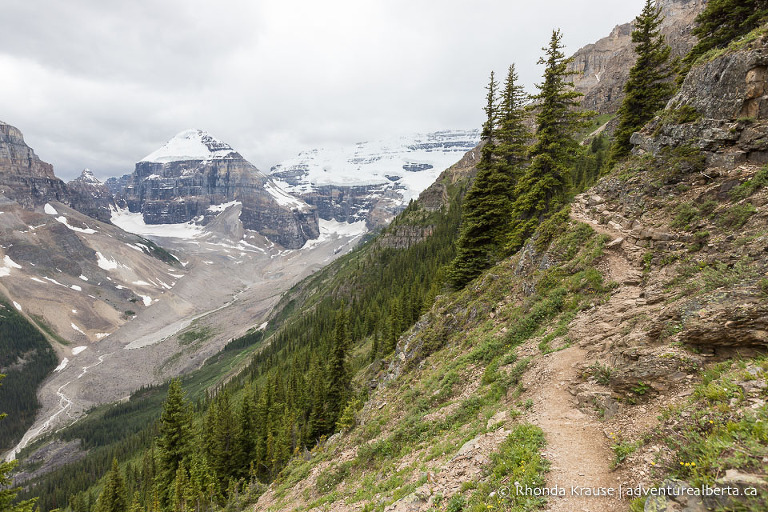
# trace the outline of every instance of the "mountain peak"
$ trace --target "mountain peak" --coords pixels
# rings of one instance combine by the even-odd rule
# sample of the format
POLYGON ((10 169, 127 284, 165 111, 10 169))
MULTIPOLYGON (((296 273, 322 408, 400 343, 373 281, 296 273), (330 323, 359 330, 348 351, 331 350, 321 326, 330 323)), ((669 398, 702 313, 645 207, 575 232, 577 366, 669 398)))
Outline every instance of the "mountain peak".
POLYGON ((148 155, 140 161, 144 162, 165 163, 178 161, 199 160, 203 161, 232 158, 237 154, 232 147, 200 129, 191 129, 180 132, 159 149, 148 155))
POLYGON ((79 177, 74 180, 76 181, 96 185, 102 185, 102 182, 97 178, 95 176, 91 170, 87 168, 84 168, 79 177))

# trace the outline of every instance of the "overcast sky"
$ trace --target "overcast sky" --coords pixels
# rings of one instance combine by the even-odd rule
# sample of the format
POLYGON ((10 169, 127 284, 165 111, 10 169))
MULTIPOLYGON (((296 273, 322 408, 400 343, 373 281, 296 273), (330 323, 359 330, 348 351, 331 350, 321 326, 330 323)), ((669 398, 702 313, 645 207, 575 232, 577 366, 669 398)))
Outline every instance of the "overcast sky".
POLYGON ((53 164, 57 175, 69 181, 87 166, 100 178, 132 172, 134 163, 188 127, 203 129, 231 145, 263 171, 304 149, 417 132, 480 127, 485 88, 491 69, 503 76, 508 65, 515 62, 524 85, 532 92, 543 71, 536 63, 554 28, 562 29, 567 54, 608 34, 615 25, 629 21, 642 10, 643 0, 428 0, 136 0, 121 2, 99 0, 0 0, 0 120, 20 128, 29 144, 43 160, 53 164))

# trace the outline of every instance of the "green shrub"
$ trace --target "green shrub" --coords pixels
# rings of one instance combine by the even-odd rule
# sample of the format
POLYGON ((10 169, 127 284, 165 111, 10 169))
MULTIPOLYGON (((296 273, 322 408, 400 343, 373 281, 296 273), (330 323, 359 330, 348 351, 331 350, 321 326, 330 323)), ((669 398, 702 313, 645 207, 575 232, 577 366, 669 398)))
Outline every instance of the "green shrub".
POLYGON ((742 200, 750 196, 763 187, 768 186, 768 164, 759 170, 752 178, 732 189, 730 193, 731 200, 736 201, 742 200))
POLYGON ((614 463, 614 467, 618 466, 622 462, 630 455, 636 451, 639 447, 639 443, 633 442, 622 441, 612 445, 611 447, 614 452, 615 456, 614 463))
POLYGON ((588 369, 589 374, 595 377, 598 383, 605 385, 609 385, 612 369, 608 366, 602 364, 596 361, 596 362, 589 366, 588 369))
POLYGON ((733 206, 721 214, 718 218, 718 223, 722 228, 738 229, 745 225, 752 215, 756 213, 756 209, 750 202, 733 206))
POLYGON ((675 208, 675 215, 670 225, 672 227, 678 229, 682 229, 687 231, 691 230, 695 222, 701 218, 701 211, 697 207, 690 203, 682 203, 675 208))

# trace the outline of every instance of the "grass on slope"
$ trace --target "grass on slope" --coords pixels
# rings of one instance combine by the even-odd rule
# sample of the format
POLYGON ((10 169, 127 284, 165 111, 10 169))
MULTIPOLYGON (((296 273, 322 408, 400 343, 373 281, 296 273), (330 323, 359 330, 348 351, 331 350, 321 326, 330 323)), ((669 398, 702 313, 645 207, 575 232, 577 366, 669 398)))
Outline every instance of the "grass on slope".
MULTIPOLYGON (((553 333, 550 325, 603 301, 611 291, 593 264, 601 256, 605 239, 583 223, 562 229, 548 246, 547 257, 531 243, 521 255, 501 263, 461 292, 440 297, 427 316, 427 324, 410 334, 411 359, 403 363, 405 371, 398 379, 379 386, 367 408, 358 417, 363 421, 340 442, 316 450, 312 460, 296 459, 280 474, 275 486, 276 503, 273 510, 295 506, 295 489, 319 464, 323 469, 312 487, 304 487, 301 497, 308 509, 341 502, 370 511, 379 510, 429 484, 427 474, 447 462, 468 441, 496 431, 501 425, 493 420, 502 411, 510 418, 520 414, 513 404, 519 393, 519 380, 530 362, 517 356, 516 347, 528 339, 553 333), (358 447, 355 456, 338 462, 344 447, 358 447), (525 267, 522 261, 535 261, 525 267)), ((539 457, 544 435, 534 425, 516 424, 506 440, 495 448, 488 471, 478 478, 465 481, 460 492, 452 496, 433 497, 433 504, 441 510, 486 510, 495 506, 513 510, 529 510, 544 503, 539 499, 498 490, 513 481, 525 482, 534 487, 542 484, 547 464, 539 457)), ((565 328, 558 331, 562 347, 565 328)))

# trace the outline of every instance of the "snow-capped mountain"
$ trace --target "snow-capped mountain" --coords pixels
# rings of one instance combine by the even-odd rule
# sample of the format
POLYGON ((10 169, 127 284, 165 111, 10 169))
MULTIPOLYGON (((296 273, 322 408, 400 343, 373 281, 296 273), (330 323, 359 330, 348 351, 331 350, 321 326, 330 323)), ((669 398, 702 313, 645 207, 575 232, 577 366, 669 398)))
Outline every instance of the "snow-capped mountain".
POLYGON ((280 187, 316 207, 321 219, 355 223, 364 219, 370 230, 385 225, 413 199, 433 182, 441 172, 456 162, 480 142, 480 130, 451 130, 402 137, 386 140, 358 143, 352 147, 328 147, 304 152, 273 167, 270 173, 280 187))
POLYGON ((207 161, 221 159, 236 159, 240 157, 231 146, 215 138, 202 130, 191 129, 179 133, 160 148, 143 158, 140 162, 166 163, 182 161, 207 161))
POLYGON ((123 197, 131 213, 141 212, 146 224, 177 224, 192 221, 205 224, 217 216, 210 207, 235 201, 242 204, 241 220, 244 228, 256 231, 287 248, 300 248, 309 240, 317 238, 319 231, 316 214, 311 206, 287 193, 227 144, 200 130, 187 130, 178 134, 160 148, 139 161, 123 192, 123 197))

